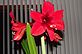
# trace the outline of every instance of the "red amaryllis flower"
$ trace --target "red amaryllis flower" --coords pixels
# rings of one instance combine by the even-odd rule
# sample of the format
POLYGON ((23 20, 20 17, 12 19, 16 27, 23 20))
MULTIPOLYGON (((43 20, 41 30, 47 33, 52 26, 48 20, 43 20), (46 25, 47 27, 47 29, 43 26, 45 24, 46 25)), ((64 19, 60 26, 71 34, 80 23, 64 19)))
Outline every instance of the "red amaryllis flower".
POLYGON ((42 13, 33 11, 31 11, 31 14, 30 14, 32 18, 35 22, 32 27, 31 33, 33 34, 31 35, 37 36, 42 34, 47 30, 48 33, 51 41, 56 41, 57 42, 62 39, 59 35, 55 34, 53 29, 58 30, 64 30, 64 23, 62 19, 63 17, 63 10, 60 10, 54 11, 54 7, 52 3, 48 2, 44 2, 42 9, 42 13))
POLYGON ((19 40, 23 37, 26 27, 26 24, 18 22, 17 21, 15 24, 14 19, 15 18, 12 11, 10 13, 10 17, 13 19, 11 20, 12 28, 11 27, 12 31, 16 32, 15 33, 13 39, 14 40, 18 41, 19 40))

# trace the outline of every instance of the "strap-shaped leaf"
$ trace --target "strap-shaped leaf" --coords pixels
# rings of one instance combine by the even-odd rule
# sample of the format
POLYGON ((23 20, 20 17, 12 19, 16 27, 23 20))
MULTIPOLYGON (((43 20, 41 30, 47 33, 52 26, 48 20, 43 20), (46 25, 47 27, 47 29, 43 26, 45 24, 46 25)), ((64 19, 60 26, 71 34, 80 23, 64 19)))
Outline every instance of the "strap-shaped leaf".
POLYGON ((26 54, 29 54, 29 49, 27 41, 23 39, 21 43, 22 46, 26 54))
POLYGON ((35 42, 34 38, 31 34, 31 28, 29 23, 27 23, 26 30, 27 39, 29 48, 30 54, 38 54, 38 53, 35 42))

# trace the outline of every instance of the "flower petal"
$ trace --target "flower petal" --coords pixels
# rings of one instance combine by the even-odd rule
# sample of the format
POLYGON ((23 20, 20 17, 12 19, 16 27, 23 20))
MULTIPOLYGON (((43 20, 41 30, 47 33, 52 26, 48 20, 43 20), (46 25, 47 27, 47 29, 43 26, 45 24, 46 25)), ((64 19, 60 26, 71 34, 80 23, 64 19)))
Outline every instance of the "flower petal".
POLYGON ((11 19, 11 24, 15 23, 14 22, 15 17, 14 16, 13 12, 11 11, 9 14, 12 20, 11 19))
POLYGON ((58 30, 64 30, 64 21, 60 20, 59 21, 55 21, 49 26, 52 28, 54 28, 58 30))
POLYGON ((26 28, 22 28, 24 29, 17 31, 13 39, 14 40, 19 41, 23 36, 26 28))
POLYGON ((54 33, 54 30, 50 29, 47 29, 49 36, 51 41, 53 41, 57 42, 62 39, 57 33, 54 33))
POLYGON ((16 31, 20 30, 20 28, 15 26, 12 26, 11 30, 16 31))
POLYGON ((55 40, 54 39, 54 30, 50 29, 47 28, 47 31, 49 35, 51 41, 55 40))
POLYGON ((42 12, 43 14, 50 13, 54 12, 54 5, 52 3, 48 2, 44 2, 42 9, 42 12))
POLYGON ((42 16, 42 14, 38 12, 32 11, 31 10, 31 14, 30 14, 33 20, 35 20, 37 22, 42 22, 42 18, 41 20, 42 16))
POLYGON ((63 16, 63 10, 58 10, 52 14, 53 20, 62 20, 63 16))
POLYGON ((19 28, 23 28, 27 26, 26 25, 25 23, 14 23, 13 22, 11 30, 12 29, 13 31, 17 31, 21 29, 19 28))
POLYGON ((14 19, 15 18, 13 13, 12 10, 9 14, 12 19, 14 19))
POLYGON ((12 24, 12 28, 11 28, 13 32, 14 30, 16 34, 14 36, 13 40, 16 40, 17 41, 21 39, 22 38, 26 28, 26 24, 22 23, 18 22, 20 23, 14 23, 12 24))
POLYGON ((40 24, 41 23, 35 22, 32 27, 31 31, 32 35, 36 36, 40 35, 45 32, 45 27, 40 24))
POLYGON ((53 40, 56 42, 60 41, 58 40, 62 40, 62 39, 56 32, 54 35, 56 39, 53 40))

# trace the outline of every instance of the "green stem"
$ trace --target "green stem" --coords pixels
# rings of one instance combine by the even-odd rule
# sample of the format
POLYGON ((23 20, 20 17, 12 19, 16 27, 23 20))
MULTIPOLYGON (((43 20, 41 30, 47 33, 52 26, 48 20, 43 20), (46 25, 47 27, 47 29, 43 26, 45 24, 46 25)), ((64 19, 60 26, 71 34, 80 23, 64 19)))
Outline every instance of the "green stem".
POLYGON ((42 50, 42 54, 46 54, 46 50, 45 45, 44 36, 42 36, 41 39, 41 44, 42 50))

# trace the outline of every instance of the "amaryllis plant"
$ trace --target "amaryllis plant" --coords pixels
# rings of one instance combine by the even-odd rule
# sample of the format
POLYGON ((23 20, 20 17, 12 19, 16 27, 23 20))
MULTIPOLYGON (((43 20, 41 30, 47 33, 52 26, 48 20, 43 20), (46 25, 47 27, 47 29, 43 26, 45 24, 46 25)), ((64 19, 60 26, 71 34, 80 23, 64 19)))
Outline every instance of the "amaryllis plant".
POLYGON ((11 30, 15 32, 13 39, 14 40, 18 41, 19 40, 23 37, 24 33, 25 33, 26 25, 25 23, 17 22, 15 22, 15 18, 13 12, 11 10, 10 14, 12 27, 11 29, 13 29, 11 30))
MULTIPOLYGON (((46 36, 49 36, 51 42, 52 41, 53 41, 57 43, 58 42, 62 39, 59 35, 59 34, 54 31, 59 30, 61 31, 64 30, 64 22, 62 18, 63 18, 63 10, 56 10, 54 9, 54 5, 52 3, 45 1, 42 7, 42 12, 38 12, 31 10, 30 15, 31 17, 34 21, 35 22, 31 24, 33 24, 30 28, 30 23, 27 23, 27 24, 15 21, 15 19, 14 15, 12 11, 10 13, 12 28, 11 27, 12 31, 16 32, 15 33, 13 39, 14 40, 16 41, 23 40, 22 41, 22 46, 26 53, 27 54, 37 54, 36 44, 35 41, 34 37, 36 36, 40 36, 45 33, 47 33, 46 36), (24 39, 22 40, 22 37, 23 37, 25 32, 26 32, 26 36, 27 36, 26 40, 24 39), (32 26, 32 30, 31 28, 32 26)), ((44 48, 45 45, 44 42, 45 44, 44 37, 43 35, 41 38, 42 53, 42 54, 46 54, 45 50, 45 46, 44 48)))
POLYGON ((62 19, 63 17, 63 10, 60 10, 54 11, 54 5, 52 3, 48 2, 44 2, 42 9, 42 13, 34 11, 31 11, 31 16, 34 21, 35 19, 35 22, 32 27, 31 33, 33 34, 31 35, 37 36, 42 34, 46 31, 47 31, 51 41, 56 41, 57 42, 62 39, 61 37, 54 32, 54 30, 64 30, 64 23, 62 19))

